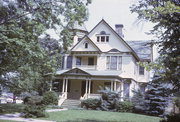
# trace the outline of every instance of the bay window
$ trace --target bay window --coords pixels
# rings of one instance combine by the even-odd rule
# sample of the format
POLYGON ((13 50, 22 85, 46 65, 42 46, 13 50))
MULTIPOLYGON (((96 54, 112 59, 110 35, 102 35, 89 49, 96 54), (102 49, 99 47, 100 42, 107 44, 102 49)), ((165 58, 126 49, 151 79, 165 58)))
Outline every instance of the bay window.
POLYGON ((122 68, 122 57, 120 56, 107 56, 107 58, 106 65, 107 69, 112 70, 121 70, 122 68))

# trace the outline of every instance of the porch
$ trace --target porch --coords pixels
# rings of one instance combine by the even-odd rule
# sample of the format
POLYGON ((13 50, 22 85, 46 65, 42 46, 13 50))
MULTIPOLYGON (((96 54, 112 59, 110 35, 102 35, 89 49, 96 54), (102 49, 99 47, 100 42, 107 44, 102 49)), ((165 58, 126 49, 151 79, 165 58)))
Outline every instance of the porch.
MULTIPOLYGON (((99 92, 99 90, 105 89, 105 87, 106 87, 113 91, 121 91, 123 90, 123 83, 117 80, 98 78, 99 79, 91 78, 87 78, 79 77, 73 78, 68 76, 58 79, 54 80, 52 84, 52 90, 56 91, 58 93, 59 97, 59 101, 58 105, 60 105, 65 101, 63 100, 70 99, 83 100, 89 98, 98 98, 102 95, 99 92)), ((121 92, 121 96, 123 93, 121 92)))

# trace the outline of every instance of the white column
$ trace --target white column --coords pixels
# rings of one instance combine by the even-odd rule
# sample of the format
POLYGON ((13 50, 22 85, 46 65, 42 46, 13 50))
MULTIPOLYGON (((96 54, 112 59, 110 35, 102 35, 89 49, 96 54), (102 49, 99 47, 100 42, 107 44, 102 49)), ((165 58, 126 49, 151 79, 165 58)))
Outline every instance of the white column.
POLYGON ((90 94, 91 90, 91 80, 89 78, 89 87, 88 94, 90 94))
POLYGON ((63 82, 62 93, 65 91, 65 78, 63 78, 63 82))
POLYGON ((66 77, 66 86, 65 91, 67 94, 67 89, 68 83, 68 79, 66 77))
POLYGON ((52 79, 50 82, 50 91, 52 91, 52 79))
POLYGON ((113 81, 111 81, 111 91, 113 91, 113 81))
POLYGON ((116 91, 117 87, 116 88, 117 84, 116 86, 116 81, 114 81, 114 91, 116 91))
POLYGON ((88 86, 88 79, 86 79, 86 85, 85 94, 87 94, 88 86))
MULTIPOLYGON (((121 97, 125 97, 124 96, 124 84, 121 80, 121 97)), ((123 102, 123 98, 121 99, 123 102)))

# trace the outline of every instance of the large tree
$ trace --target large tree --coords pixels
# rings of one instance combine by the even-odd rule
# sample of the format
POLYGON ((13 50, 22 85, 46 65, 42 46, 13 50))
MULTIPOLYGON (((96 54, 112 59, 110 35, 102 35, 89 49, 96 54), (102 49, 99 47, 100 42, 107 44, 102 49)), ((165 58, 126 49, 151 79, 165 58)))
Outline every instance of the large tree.
POLYGON ((135 12, 139 14, 138 18, 141 20, 147 20, 152 22, 155 23, 154 29, 150 32, 158 37, 157 38, 156 43, 159 45, 160 49, 159 54, 160 52, 160 58, 159 56, 160 61, 159 64, 163 67, 161 73, 161 77, 164 79, 161 81, 165 81, 170 83, 173 84, 174 91, 172 92, 176 92, 180 90, 180 75, 179 77, 180 71, 180 1, 178 0, 138 0, 131 8, 132 12, 135 12))
POLYGON ((56 61, 52 55, 50 56, 48 51, 40 45, 39 40, 39 36, 43 34, 47 29, 51 29, 58 30, 62 33, 59 34, 60 40, 63 44, 65 50, 72 43, 71 35, 69 30, 73 28, 74 21, 78 21, 80 24, 87 20, 88 14, 86 6, 90 3, 90 0, 1 0, 0 3, 0 84, 4 84, 12 87, 14 91, 19 92, 19 88, 24 91, 39 90, 42 92, 44 88, 48 86, 44 85, 47 84, 44 75, 51 72, 55 72, 56 61))

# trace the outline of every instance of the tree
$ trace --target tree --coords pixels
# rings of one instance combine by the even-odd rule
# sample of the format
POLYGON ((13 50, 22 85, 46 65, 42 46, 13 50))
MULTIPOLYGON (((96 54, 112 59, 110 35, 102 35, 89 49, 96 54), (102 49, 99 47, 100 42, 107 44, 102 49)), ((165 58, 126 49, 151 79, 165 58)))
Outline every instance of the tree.
POLYGON ((169 94, 170 96, 169 92, 170 88, 169 90, 168 84, 165 84, 161 83, 162 81, 161 77, 157 75, 156 75, 152 78, 154 79, 150 82, 149 87, 145 94, 146 94, 145 98, 146 100, 145 105, 146 103, 147 108, 146 110, 147 114, 158 116, 162 116, 164 113, 169 101, 169 94))
POLYGON ((29 92, 33 90, 38 91, 41 95, 48 87, 48 83, 46 77, 43 76, 56 71, 56 61, 54 56, 49 56, 49 52, 40 45, 39 40, 39 36, 45 33, 46 30, 49 29, 61 30, 60 37, 59 41, 63 42, 64 48, 65 50, 70 45, 72 41, 70 35, 71 31, 66 31, 73 28, 73 24, 76 20, 80 24, 87 20, 88 13, 86 7, 90 2, 90 0, 36 0, 1 0, 0 3, 0 83, 11 88, 13 92, 25 91, 29 92))
POLYGON ((147 20, 152 22, 156 24, 151 32, 151 34, 153 34, 157 36, 157 38, 156 43, 159 45, 160 49, 159 53, 160 53, 161 62, 158 63, 162 66, 163 66, 163 76, 162 74, 163 81, 169 82, 169 83, 173 84, 173 88, 174 88, 172 92, 176 92, 179 91, 180 87, 180 75, 179 77, 180 71, 180 67, 179 63, 180 57, 180 34, 179 36, 180 30, 180 4, 179 0, 138 0, 138 2, 134 4, 131 8, 132 12, 135 12, 139 14, 138 18, 141 20, 147 20))

